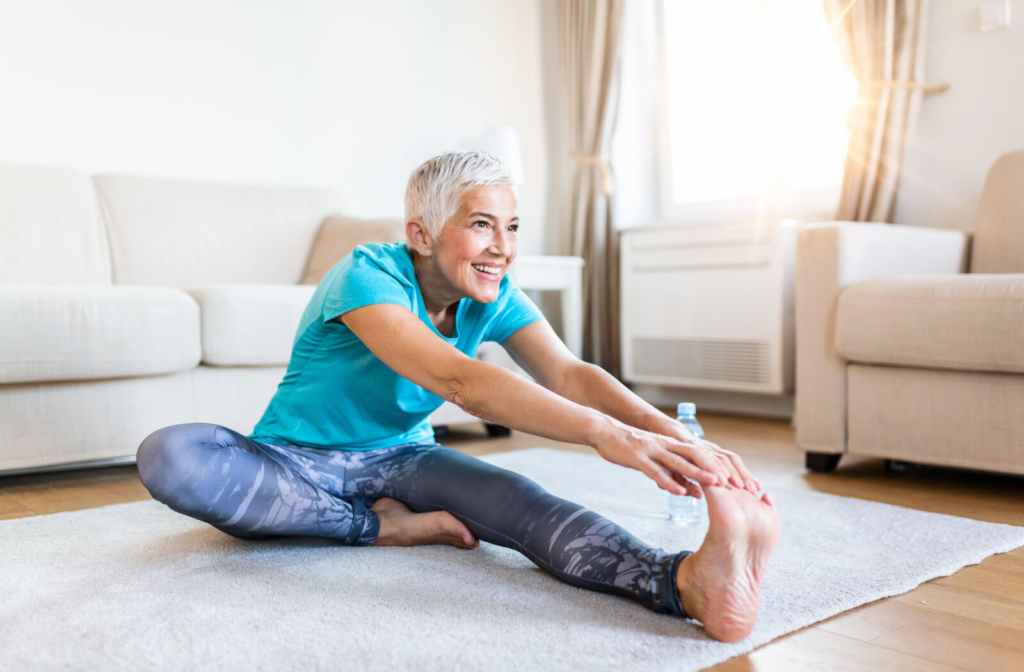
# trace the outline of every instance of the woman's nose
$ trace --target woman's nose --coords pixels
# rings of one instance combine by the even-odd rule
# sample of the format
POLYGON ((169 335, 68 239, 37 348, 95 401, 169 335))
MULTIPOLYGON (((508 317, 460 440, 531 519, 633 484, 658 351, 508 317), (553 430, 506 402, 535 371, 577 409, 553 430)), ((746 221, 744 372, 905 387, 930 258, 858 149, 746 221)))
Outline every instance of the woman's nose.
POLYGON ((493 253, 499 254, 505 257, 511 256, 512 250, 512 243, 510 237, 505 232, 500 231, 492 241, 491 249, 493 253))

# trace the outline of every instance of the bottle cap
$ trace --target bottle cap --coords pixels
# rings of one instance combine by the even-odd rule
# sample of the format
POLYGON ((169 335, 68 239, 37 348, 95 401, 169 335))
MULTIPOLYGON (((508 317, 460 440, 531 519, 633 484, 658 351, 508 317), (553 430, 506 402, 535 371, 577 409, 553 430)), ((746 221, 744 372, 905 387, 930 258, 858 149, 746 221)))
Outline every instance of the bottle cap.
POLYGON ((682 402, 677 404, 677 415, 694 415, 696 412, 696 407, 695 403, 687 402, 682 402))

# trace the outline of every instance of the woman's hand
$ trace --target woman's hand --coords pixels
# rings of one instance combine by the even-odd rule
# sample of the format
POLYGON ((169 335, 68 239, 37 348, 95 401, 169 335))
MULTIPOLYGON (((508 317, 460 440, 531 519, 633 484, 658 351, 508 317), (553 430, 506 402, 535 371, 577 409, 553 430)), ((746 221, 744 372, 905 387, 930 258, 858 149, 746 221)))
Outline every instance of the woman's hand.
POLYGON ((755 494, 762 489, 759 481, 753 476, 737 453, 722 448, 716 444, 696 437, 681 423, 674 421, 665 434, 684 442, 691 442, 699 444, 713 455, 724 461, 730 472, 729 482, 737 487, 743 488, 755 494))
POLYGON ((670 431, 676 436, 669 436, 632 427, 607 415, 608 422, 592 444, 601 457, 613 463, 640 471, 656 482, 660 488, 677 495, 689 495, 700 498, 702 494, 699 487, 686 479, 705 485, 734 485, 756 493, 760 488, 737 454, 723 449, 715 444, 697 438, 680 423, 672 423, 670 431))

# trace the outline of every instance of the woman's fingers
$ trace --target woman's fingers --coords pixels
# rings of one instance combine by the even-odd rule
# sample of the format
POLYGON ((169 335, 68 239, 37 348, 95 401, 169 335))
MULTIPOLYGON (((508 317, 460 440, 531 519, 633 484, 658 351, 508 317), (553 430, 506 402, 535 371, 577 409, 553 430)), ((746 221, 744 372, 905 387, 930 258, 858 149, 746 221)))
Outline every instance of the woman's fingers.
POLYGON ((759 484, 748 469, 739 455, 732 451, 726 450, 715 444, 708 442, 708 444, 711 448, 723 461, 727 462, 740 480, 739 487, 744 488, 756 493, 759 489, 759 484))
POLYGON ((730 458, 728 454, 729 451, 725 451, 715 444, 707 441, 702 440, 701 445, 718 459, 722 462, 729 475, 729 482, 738 487, 743 488, 747 487, 746 482, 742 474, 734 463, 730 458))
POLYGON ((663 450, 652 455, 651 458, 673 473, 709 485, 716 485, 721 482, 718 476, 713 472, 709 472, 702 469, 695 465, 691 462, 668 450, 663 450))
POLYGON ((740 474, 746 488, 752 492, 756 492, 759 490, 757 482, 739 455, 734 452, 720 449, 722 453, 726 455, 740 474))
POLYGON ((729 471, 731 483, 737 487, 747 489, 746 482, 741 473, 735 464, 726 453, 726 452, 716 445, 706 441, 710 451, 718 457, 729 471))
POLYGON ((692 481, 685 477, 677 474, 673 472, 673 478, 682 486, 686 489, 686 494, 700 500, 704 496, 701 488, 696 482, 692 481))
POLYGON ((760 485, 748 470, 738 454, 721 448, 715 444, 697 438, 697 443, 693 444, 675 440, 666 446, 668 452, 674 454, 708 472, 715 474, 719 477, 721 484, 729 483, 735 486, 755 492, 759 489, 760 485))
MULTIPOLYGON (((718 457, 698 444, 688 444, 678 441, 669 443, 667 447, 669 452, 680 456, 689 463, 694 464, 702 470, 716 475, 721 483, 705 483, 712 485, 725 484, 729 479, 731 472, 718 457)), ((704 483, 703 479, 694 479, 704 483)))
POLYGON ((641 458, 640 462, 643 467, 642 471, 658 484, 661 488, 677 495, 683 495, 687 492, 686 488, 677 482, 669 471, 654 461, 648 458, 641 458))

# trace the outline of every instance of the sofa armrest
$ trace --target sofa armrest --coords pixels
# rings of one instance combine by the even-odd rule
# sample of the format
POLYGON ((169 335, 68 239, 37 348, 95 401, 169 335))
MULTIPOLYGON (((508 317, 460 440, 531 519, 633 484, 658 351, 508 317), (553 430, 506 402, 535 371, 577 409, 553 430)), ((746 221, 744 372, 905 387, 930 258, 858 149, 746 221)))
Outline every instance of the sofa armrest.
POLYGON ((797 445, 800 451, 837 454, 846 451, 846 364, 835 348, 836 309, 838 297, 843 287, 869 278, 924 274, 953 274, 966 272, 969 235, 961 231, 888 224, 843 222, 832 222, 807 226, 798 233, 796 269, 796 383, 794 417, 797 445))

